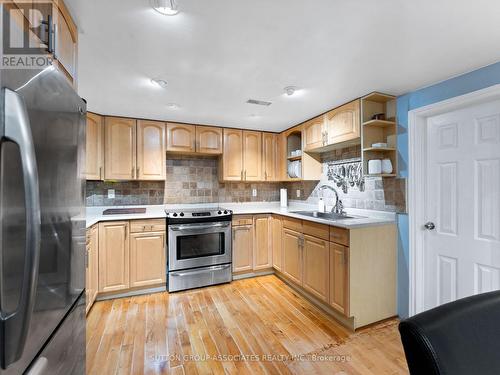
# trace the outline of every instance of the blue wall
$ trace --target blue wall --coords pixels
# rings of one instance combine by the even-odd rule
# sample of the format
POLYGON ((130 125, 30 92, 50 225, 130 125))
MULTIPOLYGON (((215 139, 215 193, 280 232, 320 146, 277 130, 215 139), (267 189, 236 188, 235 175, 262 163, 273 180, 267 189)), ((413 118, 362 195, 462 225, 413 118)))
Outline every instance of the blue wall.
MULTIPOLYGON (((408 177, 408 111, 421 107, 492 86, 496 84, 500 84, 500 62, 448 80, 398 97, 397 102, 397 117, 399 125, 398 139, 399 161, 398 159, 399 171, 401 177, 408 177)), ((409 284, 409 240, 408 215, 398 215, 398 239, 399 243, 398 256, 398 315, 403 318, 408 316, 409 284)))

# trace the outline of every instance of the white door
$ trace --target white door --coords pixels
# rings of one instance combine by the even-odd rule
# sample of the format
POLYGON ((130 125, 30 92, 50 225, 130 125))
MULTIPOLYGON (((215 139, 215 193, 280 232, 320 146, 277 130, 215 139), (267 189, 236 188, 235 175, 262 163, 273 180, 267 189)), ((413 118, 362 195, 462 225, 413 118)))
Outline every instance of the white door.
POLYGON ((475 294, 500 289, 500 99, 427 118, 427 166, 425 214, 427 221, 435 225, 435 229, 427 228, 425 235, 424 268, 424 308, 429 309, 447 302, 475 294))

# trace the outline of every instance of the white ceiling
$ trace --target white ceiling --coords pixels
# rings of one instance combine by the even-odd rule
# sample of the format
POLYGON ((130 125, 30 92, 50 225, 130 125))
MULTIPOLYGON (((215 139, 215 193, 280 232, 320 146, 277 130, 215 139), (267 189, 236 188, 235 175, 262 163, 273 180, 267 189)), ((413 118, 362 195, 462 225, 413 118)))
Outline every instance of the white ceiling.
POLYGON ((500 2, 493 0, 314 0, 178 0, 181 13, 173 17, 162 16, 151 9, 147 0, 66 0, 80 28, 79 44, 79 94, 88 100, 88 110, 106 114, 277 131, 283 130, 345 102, 375 90, 399 95, 500 60, 500 2), (285 97, 282 90, 287 84, 303 88, 299 96, 285 97), (250 98, 272 101, 271 107, 261 107, 244 103, 250 98), (151 77, 160 77, 168 82, 167 89, 155 88, 150 83, 151 77), (173 102, 181 107, 176 110, 168 109, 167 104, 173 102))

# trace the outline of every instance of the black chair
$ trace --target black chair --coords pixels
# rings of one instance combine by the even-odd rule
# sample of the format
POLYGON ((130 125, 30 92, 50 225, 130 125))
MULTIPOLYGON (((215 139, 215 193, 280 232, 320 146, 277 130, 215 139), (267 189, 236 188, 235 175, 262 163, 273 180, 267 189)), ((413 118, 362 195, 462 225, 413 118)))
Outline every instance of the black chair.
POLYGON ((404 320, 399 325, 399 330, 409 368, 411 375, 500 375, 500 292, 496 291, 462 299, 446 304, 404 320))

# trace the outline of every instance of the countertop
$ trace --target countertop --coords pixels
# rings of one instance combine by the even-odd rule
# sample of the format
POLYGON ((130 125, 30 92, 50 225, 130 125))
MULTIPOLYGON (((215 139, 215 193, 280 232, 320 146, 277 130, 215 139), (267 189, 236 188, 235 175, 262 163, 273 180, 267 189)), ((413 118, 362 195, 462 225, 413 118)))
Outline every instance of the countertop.
POLYGON ((243 214, 277 214, 295 218, 349 229, 388 224, 395 224, 396 220, 396 214, 391 212, 345 208, 346 214, 357 216, 356 218, 333 221, 324 219, 305 216, 294 213, 294 211, 303 211, 307 210, 312 211, 317 209, 316 205, 312 205, 294 201, 290 201, 288 207, 284 208, 280 206, 279 202, 237 203, 185 204, 174 205, 128 206, 98 207, 87 207, 86 214, 86 227, 88 228, 98 222, 103 221, 112 221, 146 219, 165 218, 165 209, 175 209, 182 208, 187 209, 211 207, 219 207, 232 210, 234 215, 243 214), (129 208, 131 207, 141 207, 146 208, 146 212, 142 214, 112 215, 103 215, 104 210, 110 208, 129 208))

